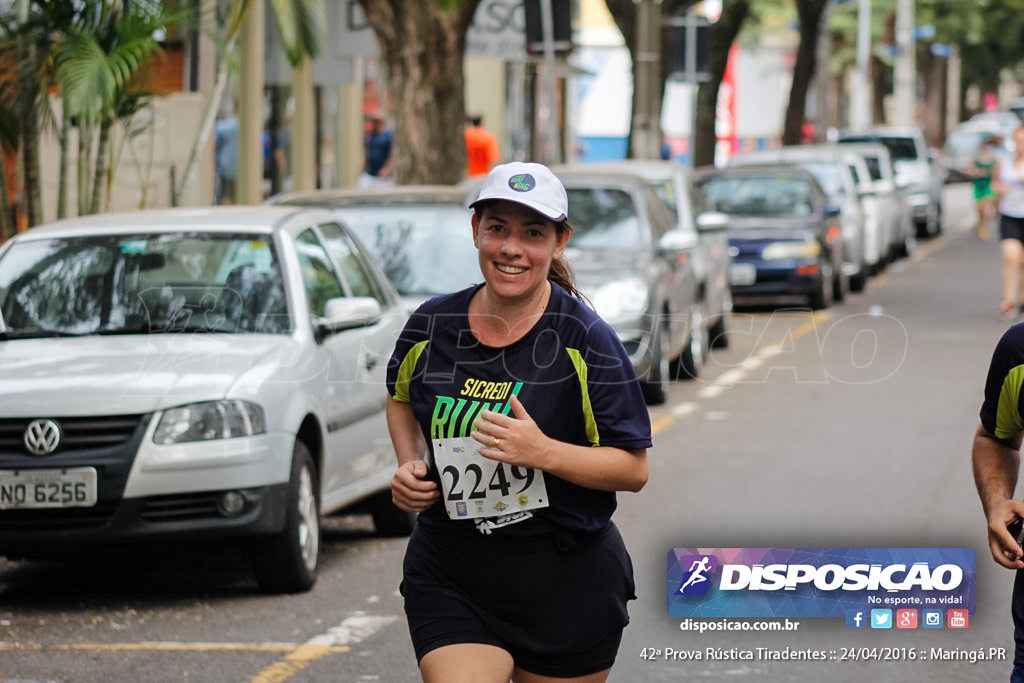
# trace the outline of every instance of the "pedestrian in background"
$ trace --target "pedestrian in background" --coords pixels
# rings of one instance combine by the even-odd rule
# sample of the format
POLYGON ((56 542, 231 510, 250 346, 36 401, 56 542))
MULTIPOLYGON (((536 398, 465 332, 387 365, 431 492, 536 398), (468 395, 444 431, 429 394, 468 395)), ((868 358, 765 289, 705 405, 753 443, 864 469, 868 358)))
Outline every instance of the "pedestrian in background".
POLYGON ((585 304, 562 257, 571 235, 566 190, 544 165, 518 162, 496 166, 483 181, 470 222, 484 283, 426 302, 412 315, 398 341, 388 369, 388 424, 399 467, 392 481, 393 501, 402 510, 420 513, 405 555, 401 588, 410 631, 423 680, 429 683, 495 683, 569 680, 599 683, 608 679, 628 617, 626 603, 636 597, 631 561, 612 517, 618 491, 640 491, 649 477, 646 450, 652 445, 649 415, 630 359, 614 331, 585 304))
POLYGON ((473 114, 469 120, 469 124, 465 129, 465 138, 467 157, 467 175, 470 177, 486 175, 500 159, 500 147, 495 135, 482 127, 482 114, 473 114))
POLYGON ((1015 324, 1006 331, 996 346, 988 370, 979 424, 974 435, 972 451, 972 466, 976 486, 987 522, 987 534, 991 554, 997 564, 1016 571, 1011 603, 1011 614, 1014 626, 1015 651, 1010 683, 1024 683, 1024 572, 1023 549, 1007 528, 1014 521, 1024 517, 1024 501, 1013 497, 1019 476, 1020 452, 1024 430, 1024 384, 1019 380, 1024 361, 1024 324, 1015 324))
POLYGON ((978 220, 974 228, 975 234, 981 241, 987 241, 989 237, 989 226, 995 213, 996 205, 996 195, 991 184, 993 172, 996 161, 995 149, 1002 143, 998 137, 987 137, 981 143, 978 153, 973 161, 970 173, 972 180, 972 186, 978 220))
POLYGON ((1022 303, 1021 292, 1024 269, 1024 125, 1016 129, 1013 134, 1016 150, 1014 156, 997 158, 993 171, 991 185, 998 199, 1001 260, 1002 299, 999 306, 1001 318, 1013 321, 1019 314, 1019 307, 1022 303))
POLYGON ((357 187, 366 187, 385 186, 394 184, 391 159, 392 155, 392 142, 393 134, 391 130, 387 129, 384 115, 379 112, 374 112, 368 116, 370 127, 364 143, 364 163, 362 171, 357 181, 357 187))

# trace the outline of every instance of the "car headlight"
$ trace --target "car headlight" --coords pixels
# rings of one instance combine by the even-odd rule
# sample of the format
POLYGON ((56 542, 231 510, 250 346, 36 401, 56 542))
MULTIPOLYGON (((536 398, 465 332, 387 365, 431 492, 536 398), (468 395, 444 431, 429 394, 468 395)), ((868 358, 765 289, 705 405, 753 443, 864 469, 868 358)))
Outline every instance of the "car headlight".
POLYGON ((260 406, 243 400, 221 400, 189 404, 165 410, 154 433, 154 442, 161 445, 234 438, 253 435, 265 432, 264 412, 260 406))
POLYGON ((785 242, 777 242, 767 245, 762 252, 762 258, 765 260, 773 260, 806 258, 812 258, 818 256, 821 251, 820 243, 814 242, 802 242, 789 241, 785 242))
POLYGON ((647 309, 648 293, 648 286, 639 278, 627 278, 602 285, 589 297, 597 313, 607 320, 639 316, 645 313, 647 309))

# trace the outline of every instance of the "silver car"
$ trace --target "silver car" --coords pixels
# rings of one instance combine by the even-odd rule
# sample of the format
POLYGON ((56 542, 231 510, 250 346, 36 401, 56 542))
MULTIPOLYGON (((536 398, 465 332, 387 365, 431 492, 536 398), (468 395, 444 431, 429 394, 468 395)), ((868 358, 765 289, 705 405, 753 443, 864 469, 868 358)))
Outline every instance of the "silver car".
POLYGON ((685 233, 698 236, 699 248, 693 251, 694 265, 707 315, 708 333, 711 346, 717 348, 727 348, 733 305, 729 277, 732 258, 725 230, 714 226, 696 226, 695 216, 701 200, 695 188, 692 168, 673 161, 631 159, 587 164, 589 168, 621 169, 640 174, 653 184, 658 194, 669 206, 676 218, 676 228, 685 233))
POLYGON ((385 425, 384 367, 407 317, 394 290, 361 245, 333 213, 293 207, 216 207, 205 209, 156 210, 69 219, 21 233, 0 247, 0 555, 23 557, 63 555, 83 547, 143 541, 237 542, 250 549, 261 588, 279 593, 309 590, 319 568, 320 517, 365 502, 381 533, 409 534, 414 517, 392 505, 389 485, 397 464, 385 425))

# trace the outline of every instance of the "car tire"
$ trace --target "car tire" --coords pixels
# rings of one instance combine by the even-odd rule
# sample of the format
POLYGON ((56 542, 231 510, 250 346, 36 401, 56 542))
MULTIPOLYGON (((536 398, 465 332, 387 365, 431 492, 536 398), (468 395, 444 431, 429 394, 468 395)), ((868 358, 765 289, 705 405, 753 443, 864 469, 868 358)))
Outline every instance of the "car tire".
POLYGON ((692 304, 688 323, 689 327, 689 335, 678 361, 677 376, 683 379, 691 379, 699 377, 707 356, 708 342, 709 337, 707 323, 706 304, 702 301, 692 304))
POLYGON ((668 329, 660 321, 658 327, 659 333, 652 338, 652 344, 656 347, 651 350, 654 358, 646 377, 641 385, 645 401, 648 405, 660 405, 666 402, 670 390, 671 370, 671 363, 668 355, 670 346, 669 333, 668 329))
POLYGON ((826 309, 831 306, 834 300, 834 287, 832 271, 830 263, 826 261, 822 261, 820 266, 821 270, 821 275, 819 282, 818 290, 811 295, 809 303, 813 310, 821 310, 826 309))
POLYGON ((252 546, 255 573, 261 589, 270 593, 296 593, 308 591, 316 581, 319 565, 320 535, 320 511, 317 475, 310 452, 304 443, 296 441, 293 451, 291 473, 286 504, 284 529, 278 535, 258 540, 252 546))
POLYGON ((397 507, 393 502, 391 491, 387 489, 371 496, 367 503, 376 531, 380 536, 391 537, 403 537, 411 534, 416 522, 416 513, 408 512, 397 507))
POLYGON ((709 343, 711 348, 722 349, 728 348, 729 342, 729 330, 731 313, 723 311, 715 320, 709 331, 709 343))

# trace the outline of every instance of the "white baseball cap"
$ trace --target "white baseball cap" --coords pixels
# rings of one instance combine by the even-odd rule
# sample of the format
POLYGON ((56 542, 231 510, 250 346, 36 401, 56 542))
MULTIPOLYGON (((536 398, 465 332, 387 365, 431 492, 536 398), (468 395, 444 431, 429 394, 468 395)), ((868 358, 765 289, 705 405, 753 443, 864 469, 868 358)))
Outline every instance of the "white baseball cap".
POLYGON ((469 205, 471 209, 481 202, 491 200, 501 200, 514 202, 528 207, 555 222, 562 222, 567 218, 568 202, 566 191, 562 184, 549 168, 539 163, 523 162, 511 162, 493 167, 484 180, 477 199, 469 205))

